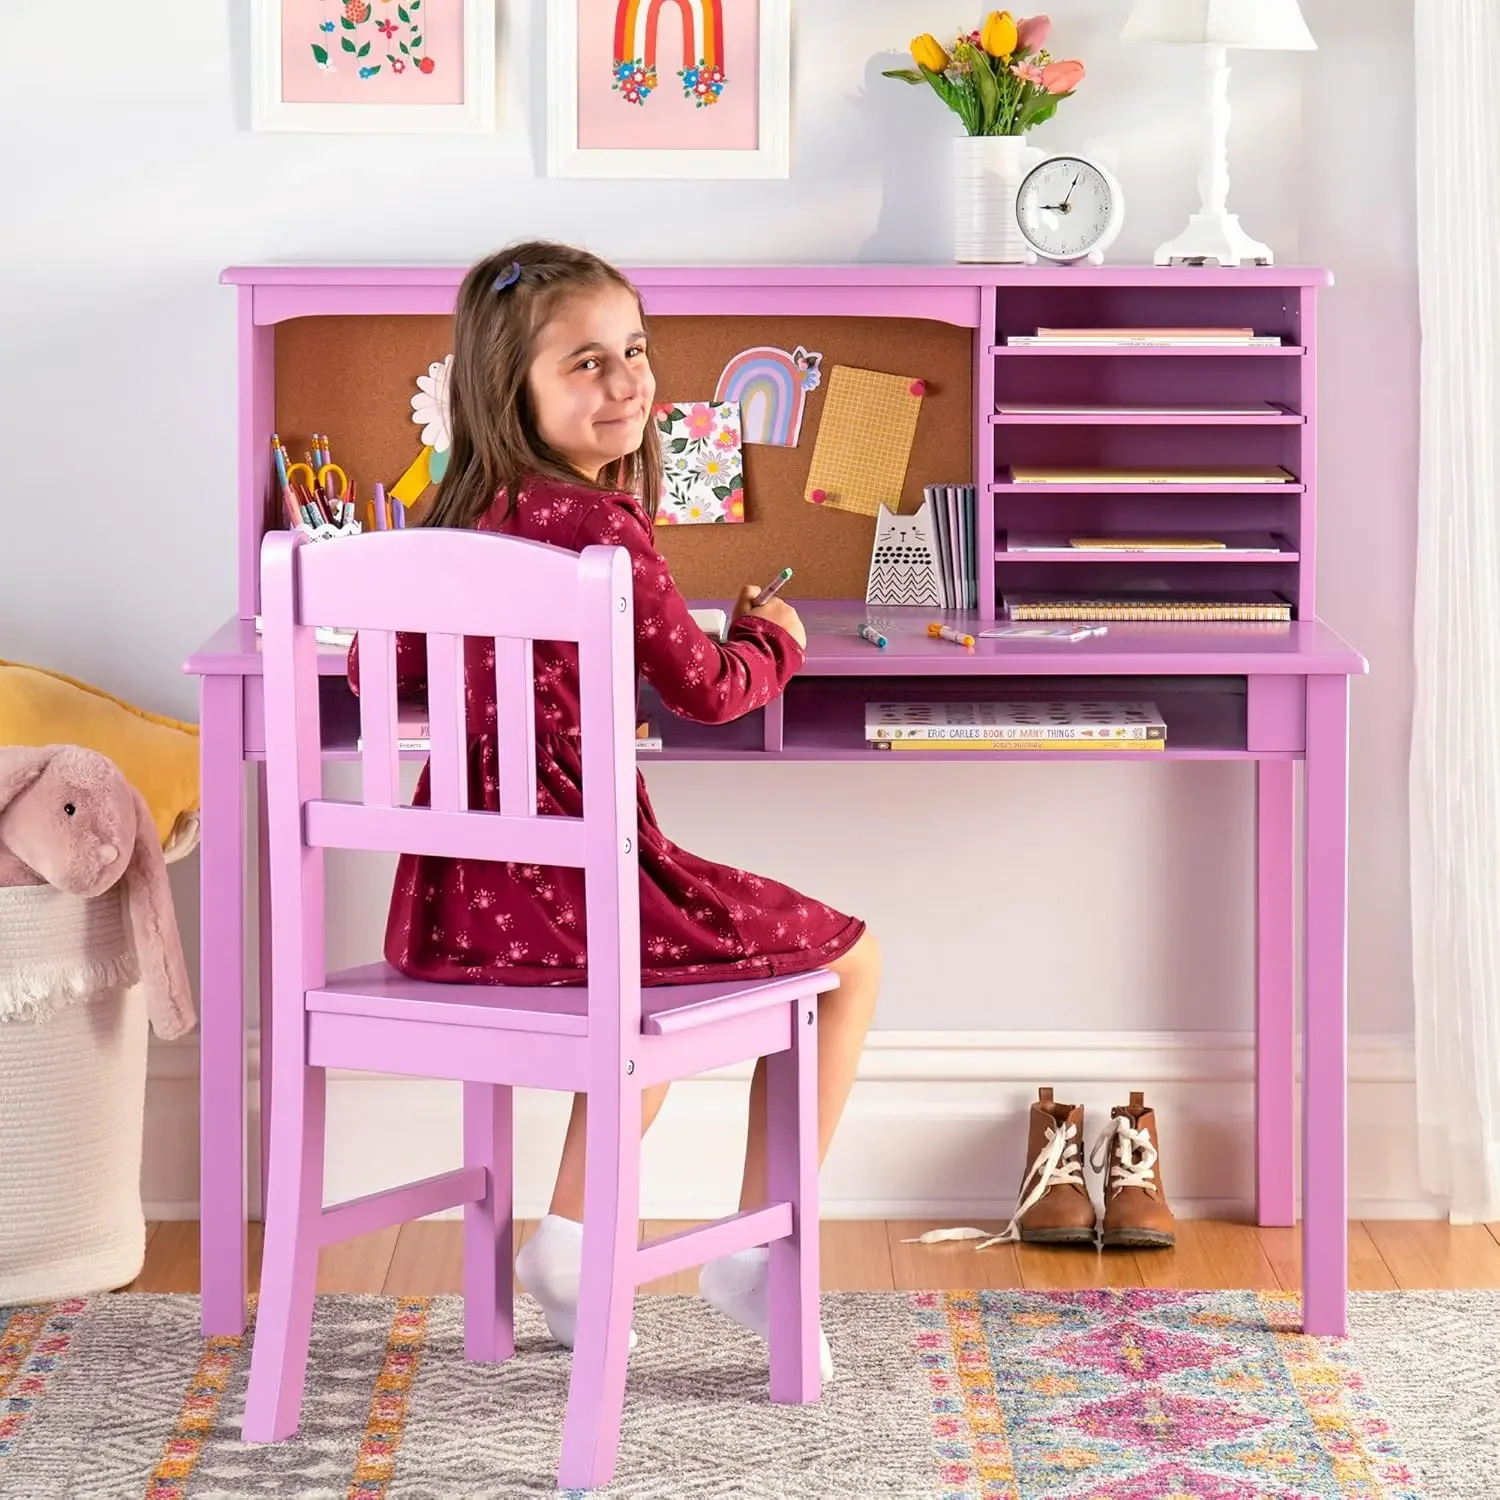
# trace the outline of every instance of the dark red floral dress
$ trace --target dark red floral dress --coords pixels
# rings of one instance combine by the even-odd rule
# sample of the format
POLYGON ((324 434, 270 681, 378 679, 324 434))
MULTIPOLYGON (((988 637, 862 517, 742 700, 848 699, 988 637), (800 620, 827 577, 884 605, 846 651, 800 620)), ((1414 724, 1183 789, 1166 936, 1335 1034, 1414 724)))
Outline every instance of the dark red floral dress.
MULTIPOLYGON (((742 616, 721 645, 698 628, 654 543, 652 523, 636 498, 536 479, 525 484, 514 512, 502 520, 499 500, 477 526, 579 551, 591 544, 623 544, 633 559, 636 667, 675 714, 704 723, 727 723, 769 702, 801 666, 804 652, 787 632, 764 620, 742 616)), ((402 855, 398 864, 385 941, 385 958, 402 973, 423 980, 507 984, 580 983, 586 978, 583 872, 572 869, 402 855)), ((639 856, 643 983, 657 985, 761 977, 815 969, 850 950, 865 925, 773 880, 700 858, 678 847, 661 832, 638 771, 639 856)), ((540 643, 534 648, 539 813, 577 816, 582 810, 577 650, 572 645, 540 643)), ((465 644, 470 723, 484 726, 469 738, 470 806, 498 810, 494 645, 473 638, 465 644)), ((425 687, 425 639, 402 635, 397 650, 399 691, 414 695, 425 687)), ((423 768, 413 801, 428 803, 428 770, 423 768)), ((349 678, 358 692, 358 643, 350 652, 349 678)))

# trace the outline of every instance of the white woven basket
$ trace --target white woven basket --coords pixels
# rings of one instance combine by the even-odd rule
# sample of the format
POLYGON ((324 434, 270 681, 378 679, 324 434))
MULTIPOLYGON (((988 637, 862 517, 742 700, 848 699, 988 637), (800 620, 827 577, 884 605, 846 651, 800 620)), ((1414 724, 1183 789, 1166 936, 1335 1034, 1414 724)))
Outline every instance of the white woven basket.
POLYGON ((120 887, 88 900, 39 886, 0 888, 0 1304, 44 1301, 114 1289, 134 1279, 143 1264, 145 1235, 140 1189, 148 1031, 144 991, 133 985, 138 973, 120 887))

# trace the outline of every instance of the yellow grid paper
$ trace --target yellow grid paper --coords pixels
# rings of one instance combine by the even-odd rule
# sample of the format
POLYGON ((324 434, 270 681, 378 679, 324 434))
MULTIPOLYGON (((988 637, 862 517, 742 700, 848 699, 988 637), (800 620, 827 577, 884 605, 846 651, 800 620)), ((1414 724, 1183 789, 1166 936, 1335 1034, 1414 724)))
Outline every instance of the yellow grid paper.
POLYGON ((832 370, 804 495, 807 502, 875 517, 883 504, 895 513, 898 509, 922 400, 920 383, 911 377, 886 374, 840 365, 832 370))

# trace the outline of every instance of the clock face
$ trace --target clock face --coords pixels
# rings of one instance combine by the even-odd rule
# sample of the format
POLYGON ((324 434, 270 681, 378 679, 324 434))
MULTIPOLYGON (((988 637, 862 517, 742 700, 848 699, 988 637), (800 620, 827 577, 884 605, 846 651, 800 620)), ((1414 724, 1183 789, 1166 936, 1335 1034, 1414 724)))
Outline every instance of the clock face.
POLYGON ((1035 250, 1049 258, 1065 260, 1084 256, 1105 238, 1117 206, 1111 184, 1097 167, 1079 158, 1059 157, 1042 162, 1025 177, 1018 192, 1016 206, 1018 225, 1035 250))

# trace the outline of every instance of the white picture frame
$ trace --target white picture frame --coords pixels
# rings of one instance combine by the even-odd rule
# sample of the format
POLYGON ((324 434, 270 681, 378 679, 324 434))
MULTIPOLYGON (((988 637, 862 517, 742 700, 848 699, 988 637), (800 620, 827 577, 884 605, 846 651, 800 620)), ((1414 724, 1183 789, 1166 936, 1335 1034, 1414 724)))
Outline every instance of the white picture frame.
POLYGON ((791 175, 791 0, 759 0, 757 146, 753 149, 585 148, 578 145, 578 73, 579 27, 578 0, 547 0, 547 174, 556 177, 655 180, 784 179, 791 175))
POLYGON ((380 104, 289 102, 282 99, 282 0, 250 0, 250 109, 252 130, 329 134, 441 134, 488 133, 495 129, 496 59, 496 0, 464 0, 463 49, 464 102, 457 104, 380 104))

